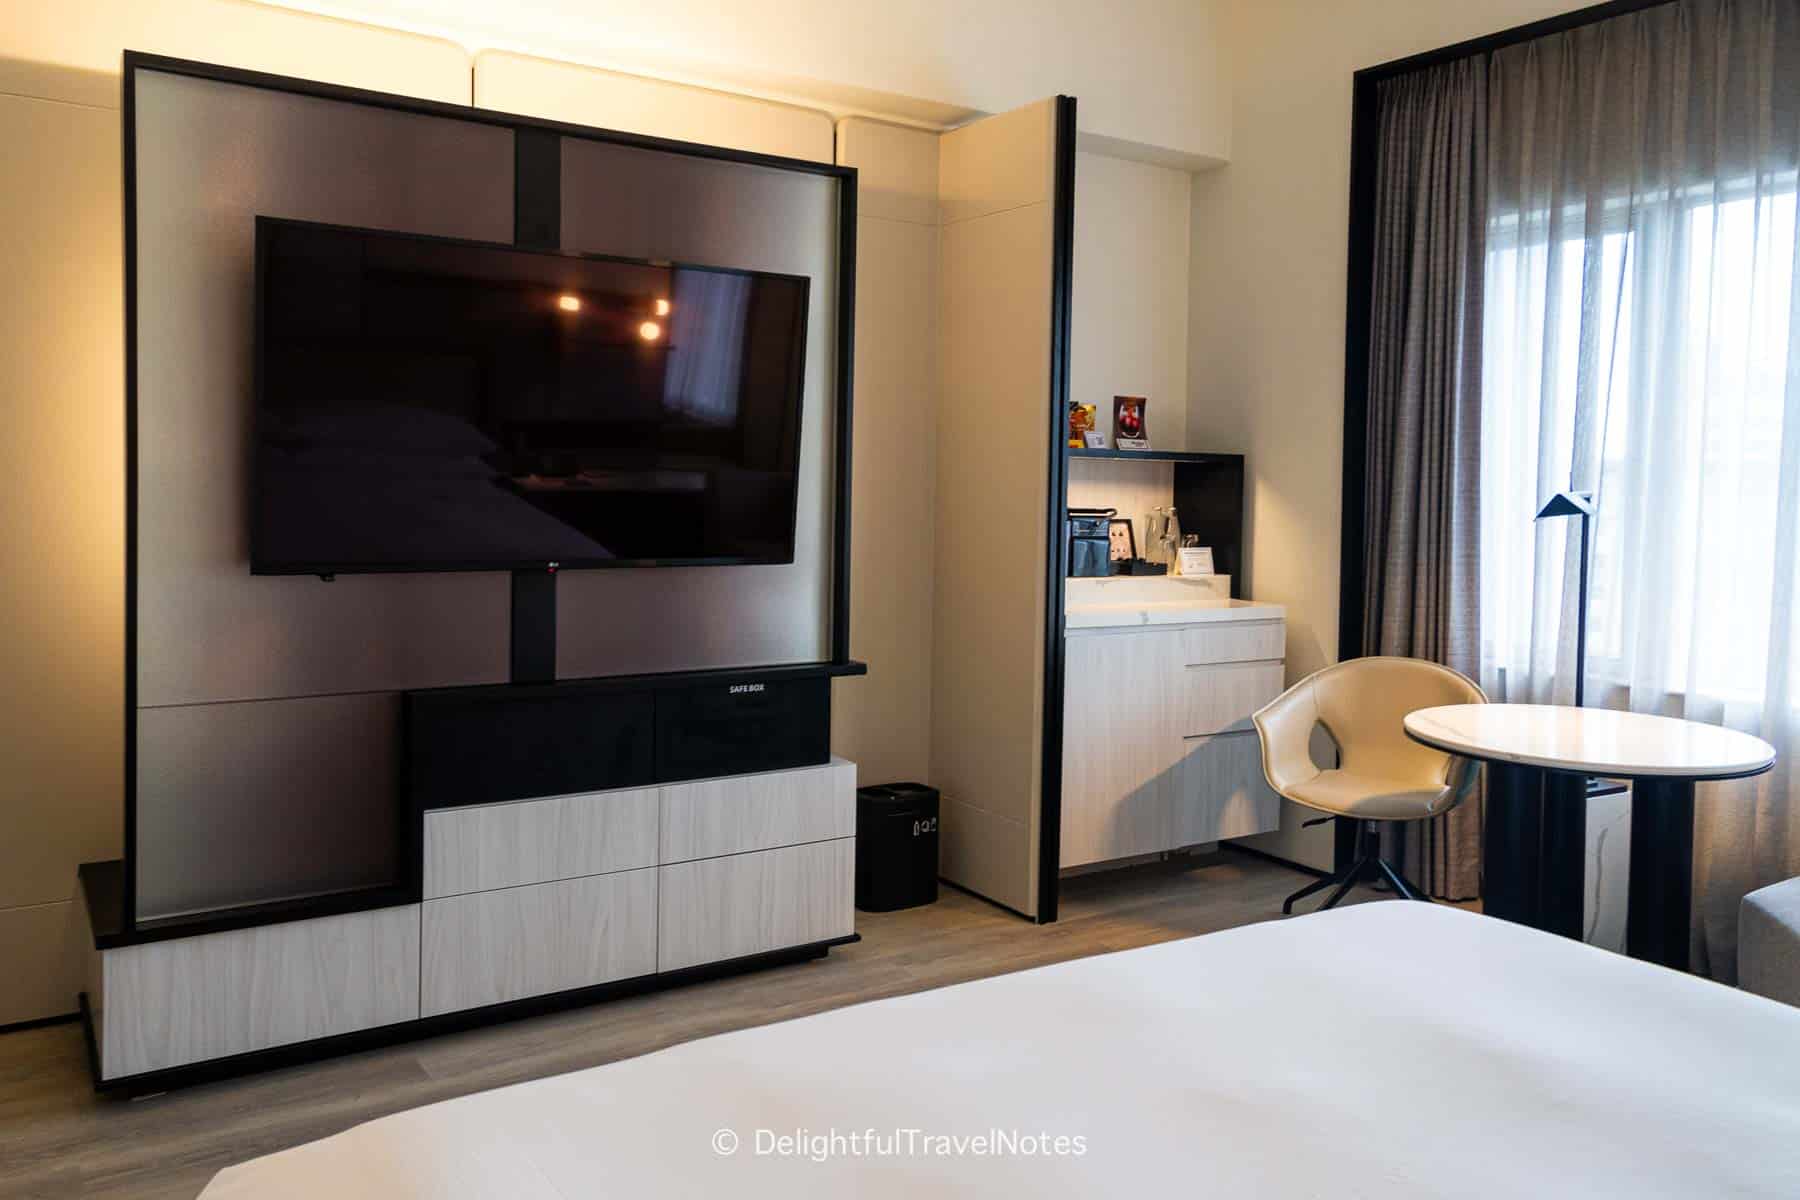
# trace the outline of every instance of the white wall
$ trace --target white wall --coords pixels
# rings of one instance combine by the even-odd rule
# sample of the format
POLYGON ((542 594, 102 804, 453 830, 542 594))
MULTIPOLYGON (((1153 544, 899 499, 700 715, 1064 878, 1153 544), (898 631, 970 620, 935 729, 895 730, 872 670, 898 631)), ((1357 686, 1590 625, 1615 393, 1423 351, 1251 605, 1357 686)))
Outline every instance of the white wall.
POLYGON ((1288 675, 1292 680, 1336 660, 1351 87, 1353 71, 1580 7, 1565 0, 1344 0, 1327 6, 1308 0, 1230 0, 1222 21, 1233 67, 1229 165, 1194 177, 1189 438, 1209 450, 1242 451, 1247 455, 1248 568, 1255 597, 1288 606, 1288 675))
POLYGON ((674 72, 675 76, 727 86, 761 87, 845 111, 845 103, 878 113, 945 117, 956 110, 998 113, 1060 92, 1078 96, 1082 132, 1202 159, 1222 160, 1230 150, 1215 0, 906 0, 902 3, 844 2, 840 0, 767 0, 751 6, 721 6, 711 0, 665 0, 652 4, 595 4, 588 0, 517 0, 501 6, 483 0, 279 0, 290 6, 440 33, 472 48, 503 47, 561 59, 674 72), (929 102, 914 112, 894 98, 929 102))
POLYGON ((1099 427, 1112 436, 1112 398, 1116 395, 1147 396, 1151 445, 1161 449, 1191 449, 1188 440, 1190 173, 1185 171, 1086 152, 1077 154, 1070 365, 1070 400, 1097 404, 1099 427))

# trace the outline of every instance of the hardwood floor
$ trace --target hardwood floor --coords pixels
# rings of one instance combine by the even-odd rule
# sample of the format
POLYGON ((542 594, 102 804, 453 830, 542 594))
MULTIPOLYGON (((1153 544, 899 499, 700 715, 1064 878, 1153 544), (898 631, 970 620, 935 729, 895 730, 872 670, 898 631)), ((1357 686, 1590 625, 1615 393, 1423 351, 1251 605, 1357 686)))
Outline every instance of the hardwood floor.
MULTIPOLYGON (((1278 918, 1281 898, 1306 880, 1300 873, 1243 854, 1225 854, 1175 860, 1065 880, 1060 922, 1036 926, 969 895, 946 888, 934 906, 887 914, 856 914, 863 941, 816 961, 129 1102, 97 1098, 90 1089, 80 1025, 66 1024, 0 1035, 0 1196, 192 1198, 225 1165, 325 1136, 381 1115, 478 1091, 636 1056, 694 1038, 1016 970, 1278 918)), ((1361 887, 1346 902, 1376 899, 1378 894, 1361 887)))

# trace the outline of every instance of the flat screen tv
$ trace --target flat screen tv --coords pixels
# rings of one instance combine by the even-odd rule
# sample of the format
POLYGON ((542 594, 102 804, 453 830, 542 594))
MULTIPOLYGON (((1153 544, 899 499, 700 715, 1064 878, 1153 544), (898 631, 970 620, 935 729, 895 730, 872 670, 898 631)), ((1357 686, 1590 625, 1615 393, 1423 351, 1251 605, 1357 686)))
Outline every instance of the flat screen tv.
POLYGON ((809 279, 727 268, 561 253, 258 217, 256 245, 257 345, 250 555, 254 574, 285 574, 787 563, 793 561, 809 279))

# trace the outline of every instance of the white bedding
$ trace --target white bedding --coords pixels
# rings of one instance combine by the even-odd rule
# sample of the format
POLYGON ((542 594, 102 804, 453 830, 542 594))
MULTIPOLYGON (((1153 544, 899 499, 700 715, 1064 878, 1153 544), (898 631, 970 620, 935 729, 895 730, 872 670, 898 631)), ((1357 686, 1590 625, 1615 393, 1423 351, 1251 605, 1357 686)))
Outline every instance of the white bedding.
POLYGON ((220 1172, 205 1200, 285 1198, 483 1200, 594 1197, 762 1198, 1220 1195, 1297 1197, 1800 1196, 1800 1010, 1499 921, 1440 906, 1384 901, 1057 965, 696 1041, 640 1058, 420 1108, 220 1172), (1067 1138, 1063 1154, 977 1153, 948 1139, 994 1132, 1067 1138), (811 1134, 813 1155, 758 1154, 759 1130, 811 1134), (849 1134, 876 1130, 883 1154, 857 1153, 849 1134), (738 1136, 735 1155, 712 1148, 719 1129, 738 1136))

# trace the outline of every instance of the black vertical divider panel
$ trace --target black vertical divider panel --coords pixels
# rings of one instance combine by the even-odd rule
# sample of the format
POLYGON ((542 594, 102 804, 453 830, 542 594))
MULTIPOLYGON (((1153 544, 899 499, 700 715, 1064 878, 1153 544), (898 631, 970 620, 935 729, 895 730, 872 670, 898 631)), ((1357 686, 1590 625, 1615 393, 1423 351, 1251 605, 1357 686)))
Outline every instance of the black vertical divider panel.
POLYGON ((1067 551, 1064 534, 1067 499, 1067 457, 1066 446, 1073 262, 1073 235, 1076 152, 1076 99, 1059 95, 1056 100, 1051 292, 1048 474, 1046 540, 1045 670, 1043 674, 1039 865, 1036 921, 1049 924, 1058 918, 1063 751, 1064 602, 1067 551))
POLYGON ((136 289, 137 285, 135 87, 136 79, 132 54, 126 53, 121 88, 122 150, 125 422, 125 464, 124 679, 122 881, 120 897, 122 927, 129 930, 135 924, 137 908, 137 542, 137 490, 138 486, 136 289))
MULTIPOLYGON (((559 249, 561 244, 561 136, 547 130, 519 129, 514 131, 515 160, 514 191, 514 244, 537 249, 559 249)), ((513 683, 540 683, 553 681, 556 674, 556 578, 555 569, 514 570, 511 583, 510 676, 513 683)))

